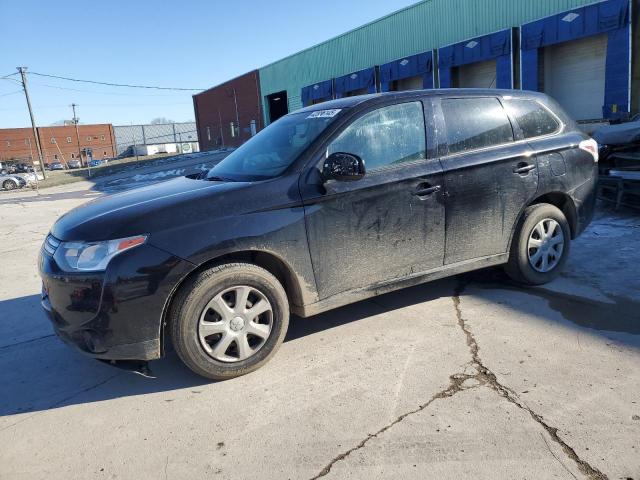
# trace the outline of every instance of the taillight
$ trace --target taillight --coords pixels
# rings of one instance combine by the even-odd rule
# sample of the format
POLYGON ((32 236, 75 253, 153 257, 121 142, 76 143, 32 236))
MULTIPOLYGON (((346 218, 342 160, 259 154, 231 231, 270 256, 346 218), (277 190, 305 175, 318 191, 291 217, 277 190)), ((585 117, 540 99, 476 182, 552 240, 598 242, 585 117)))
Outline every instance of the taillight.
POLYGON ((599 159, 598 146, 597 142, 594 139, 590 138, 579 143, 579 148, 590 153, 593 157, 595 163, 597 163, 599 159))

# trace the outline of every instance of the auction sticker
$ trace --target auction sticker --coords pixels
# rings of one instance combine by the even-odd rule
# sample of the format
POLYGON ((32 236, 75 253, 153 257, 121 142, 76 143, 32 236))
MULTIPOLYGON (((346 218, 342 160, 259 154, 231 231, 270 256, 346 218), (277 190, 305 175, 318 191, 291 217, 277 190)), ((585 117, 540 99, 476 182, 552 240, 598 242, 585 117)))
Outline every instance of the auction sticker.
POLYGON ((337 115, 341 110, 342 109, 330 109, 326 110, 321 110, 312 112, 307 118, 331 118, 337 115))

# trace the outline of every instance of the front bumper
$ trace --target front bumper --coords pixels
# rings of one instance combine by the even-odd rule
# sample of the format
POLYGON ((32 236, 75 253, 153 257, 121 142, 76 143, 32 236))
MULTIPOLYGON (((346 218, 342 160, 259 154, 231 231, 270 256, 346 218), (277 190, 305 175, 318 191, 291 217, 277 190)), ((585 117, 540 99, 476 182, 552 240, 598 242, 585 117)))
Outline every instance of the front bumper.
POLYGON ((123 253, 112 259, 105 272, 85 272, 71 273, 62 271, 52 256, 42 249, 40 253, 39 268, 43 283, 41 304, 61 339, 91 357, 109 360, 152 360, 162 357, 162 323, 163 311, 168 299, 178 283, 193 268, 192 264, 146 243, 123 253))

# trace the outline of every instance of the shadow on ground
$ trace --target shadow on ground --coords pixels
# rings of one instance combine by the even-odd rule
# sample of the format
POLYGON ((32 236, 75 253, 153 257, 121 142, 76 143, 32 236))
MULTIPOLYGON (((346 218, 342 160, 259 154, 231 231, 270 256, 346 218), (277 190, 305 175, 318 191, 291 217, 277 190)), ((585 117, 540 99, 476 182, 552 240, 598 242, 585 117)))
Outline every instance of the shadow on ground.
MULTIPOLYGON (((0 417, 52 409, 75 404, 102 401, 123 397, 190 388, 196 391, 200 386, 212 383, 191 373, 179 360, 174 352, 169 351, 166 358, 150 363, 152 378, 147 378, 85 357, 66 346, 53 335, 44 315, 39 309, 39 297, 35 295, 1 302, 0 317, 7 321, 25 322, 30 331, 15 325, 19 334, 14 336, 14 343, 0 348, 0 380, 4 393, 0 401, 0 417), (28 311, 28 318, 19 312, 28 311)), ((616 342, 637 346, 640 333, 640 304, 624 299, 612 304, 602 304, 583 298, 536 289, 522 289, 510 283, 499 269, 489 269, 399 291, 347 306, 307 319, 293 317, 285 342, 297 341, 317 333, 376 315, 390 313, 397 309, 451 296, 455 286, 462 283, 474 288, 508 292, 513 290, 545 300, 550 308, 540 308, 535 312, 528 311, 523 313, 534 314, 542 321, 562 322, 566 328, 585 329, 585 332, 610 338, 611 332, 624 333, 615 337, 616 342)), ((20 421, 23 416, 18 416, 15 422, 8 421, 6 428, 20 421)), ((2 327, 6 335, 10 329, 6 324, 2 327)), ((518 308, 517 302, 510 302, 510 306, 518 308)), ((252 375, 259 381, 259 371, 252 375)))

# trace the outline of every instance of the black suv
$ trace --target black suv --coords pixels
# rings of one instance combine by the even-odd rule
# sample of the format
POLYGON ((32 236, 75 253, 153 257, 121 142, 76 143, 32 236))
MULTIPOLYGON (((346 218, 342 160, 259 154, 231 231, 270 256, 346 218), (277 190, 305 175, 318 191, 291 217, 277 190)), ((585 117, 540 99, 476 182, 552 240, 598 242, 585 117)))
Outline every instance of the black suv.
POLYGON ((557 275, 568 257, 570 242, 586 228, 594 211, 598 151, 596 142, 584 135, 553 100, 539 93, 492 90, 434 90, 370 95, 336 100, 296 111, 273 123, 202 176, 182 178, 93 200, 59 218, 42 247, 39 266, 43 282, 42 303, 60 337, 96 359, 160 359, 168 340, 191 370, 213 379, 230 378, 257 369, 273 356, 287 332, 290 312, 305 317, 386 292, 475 269, 502 264, 517 282, 532 285, 546 283, 557 275))

